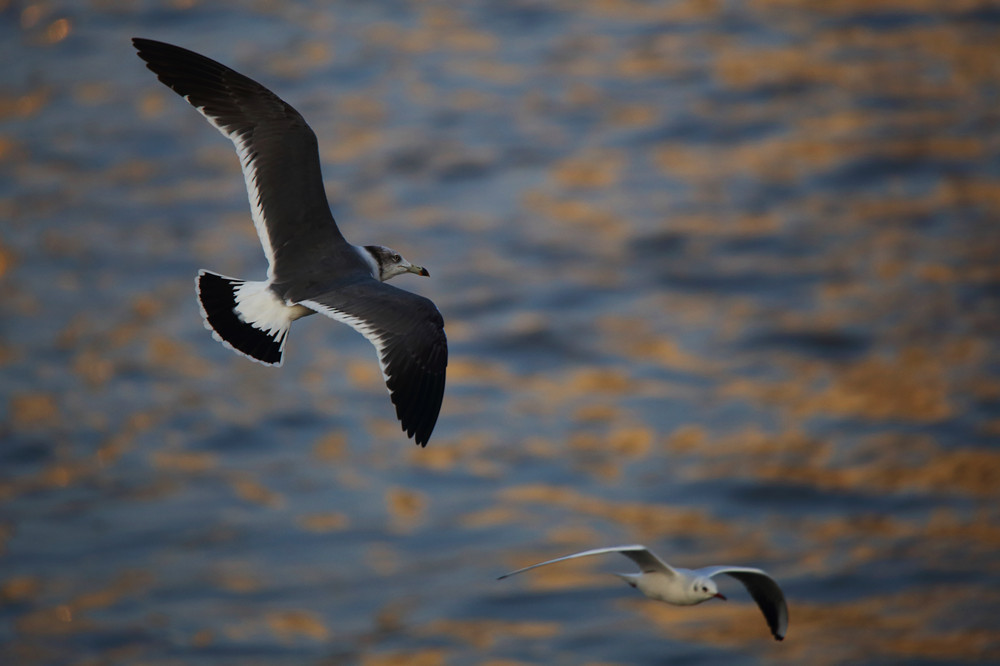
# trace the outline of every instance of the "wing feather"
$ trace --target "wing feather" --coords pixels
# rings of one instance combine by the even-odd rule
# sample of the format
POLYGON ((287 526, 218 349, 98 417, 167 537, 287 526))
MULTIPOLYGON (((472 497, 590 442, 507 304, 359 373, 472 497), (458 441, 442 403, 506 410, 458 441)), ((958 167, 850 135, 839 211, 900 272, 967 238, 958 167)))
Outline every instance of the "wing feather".
POLYGON ((784 594, 777 582, 761 569, 745 567, 721 566, 714 566, 696 570, 698 574, 711 577, 721 574, 726 574, 740 581, 746 588, 762 612, 774 638, 779 641, 784 639, 787 629, 789 618, 787 605, 784 594))
POLYGON ((502 575, 497 579, 503 579, 539 567, 567 560, 601 554, 616 552, 632 559, 640 568, 643 573, 653 572, 654 571, 674 575, 676 572, 652 553, 644 546, 636 544, 630 545, 592 549, 553 559, 525 567, 502 575))
POLYGON ((425 446, 437 421, 443 399, 447 361, 447 345, 443 319, 434 304, 425 297, 372 280, 335 289, 298 303, 352 327, 370 341, 376 349, 381 370, 403 430, 421 446, 425 446))
POLYGON ((298 112, 264 86, 218 62, 186 49, 154 40, 134 38, 133 42, 140 56, 163 83, 185 99, 235 145, 244 176, 254 224, 269 264, 268 277, 281 278, 311 263, 310 258, 316 250, 338 240, 346 244, 330 213, 323 184, 316 136, 298 112), (290 252, 297 258, 294 264, 283 263, 283 256, 290 252))

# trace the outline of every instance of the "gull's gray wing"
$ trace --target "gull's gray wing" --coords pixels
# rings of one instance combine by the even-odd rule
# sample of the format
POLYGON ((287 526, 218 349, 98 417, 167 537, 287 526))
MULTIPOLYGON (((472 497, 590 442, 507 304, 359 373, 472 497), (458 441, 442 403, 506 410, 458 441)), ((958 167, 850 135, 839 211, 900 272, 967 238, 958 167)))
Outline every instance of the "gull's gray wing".
POLYGON ((433 302, 422 296, 370 279, 331 290, 298 302, 302 305, 347 324, 362 334, 375 346, 383 376, 403 429, 418 445, 425 446, 436 423, 443 399, 448 351, 443 319, 433 302))
POLYGON ((715 566, 699 569, 695 573, 709 577, 713 577, 719 574, 726 574, 739 580, 746 588, 761 610, 773 635, 776 640, 783 640, 786 634, 789 619, 787 605, 783 592, 777 582, 762 570, 754 568, 725 566, 715 566))
POLYGON ((188 101, 214 126, 235 144, 246 183, 254 223, 269 264, 268 276, 284 277, 309 260, 317 248, 329 248, 338 241, 346 244, 332 217, 322 181, 317 138, 298 112, 262 85, 220 63, 186 49, 153 40, 133 38, 139 56, 163 83, 188 101), (282 260, 286 253, 295 256, 295 263, 285 265, 282 260))
POLYGON ((675 576, 676 572, 652 553, 643 545, 631 545, 600 548, 580 552, 539 563, 510 572, 499 577, 498 580, 539 567, 571 559, 614 552, 623 554, 633 560, 640 568, 643 573, 658 572, 675 576))

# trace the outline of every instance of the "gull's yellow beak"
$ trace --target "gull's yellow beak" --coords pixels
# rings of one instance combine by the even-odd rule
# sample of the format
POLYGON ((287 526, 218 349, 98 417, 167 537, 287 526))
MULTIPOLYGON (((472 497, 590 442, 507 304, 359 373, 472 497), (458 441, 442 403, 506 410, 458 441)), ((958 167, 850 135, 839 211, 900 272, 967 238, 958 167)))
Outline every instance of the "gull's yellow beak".
POLYGON ((414 273, 421 276, 429 276, 429 273, 426 268, 420 266, 412 265, 407 268, 408 272, 414 273))

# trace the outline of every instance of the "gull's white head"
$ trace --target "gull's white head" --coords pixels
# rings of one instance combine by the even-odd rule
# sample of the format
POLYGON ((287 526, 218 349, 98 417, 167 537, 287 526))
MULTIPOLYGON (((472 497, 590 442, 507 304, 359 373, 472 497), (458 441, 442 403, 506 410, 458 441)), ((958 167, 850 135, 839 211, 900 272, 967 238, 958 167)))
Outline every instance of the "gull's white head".
POLYGON ((378 280, 384 282, 397 275, 405 273, 412 273, 423 276, 429 276, 428 272, 424 267, 413 265, 393 249, 379 245, 367 245, 363 247, 372 258, 378 270, 378 280))
POLYGON ((700 576, 695 578, 691 581, 689 590, 693 598, 697 599, 696 604, 712 598, 727 599, 719 592, 715 581, 709 577, 700 576))

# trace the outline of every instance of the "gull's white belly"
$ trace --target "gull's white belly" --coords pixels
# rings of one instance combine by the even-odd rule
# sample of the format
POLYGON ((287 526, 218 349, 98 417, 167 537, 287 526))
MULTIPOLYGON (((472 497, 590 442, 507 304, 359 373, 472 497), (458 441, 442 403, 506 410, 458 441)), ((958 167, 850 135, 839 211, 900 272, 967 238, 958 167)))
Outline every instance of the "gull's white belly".
POLYGON ((641 574, 636 583, 636 588, 649 598, 676 605, 693 605, 705 600, 693 596, 688 591, 688 582, 682 579, 655 572, 641 574))

